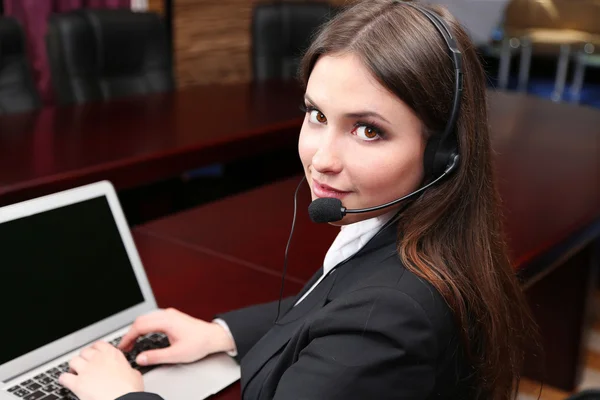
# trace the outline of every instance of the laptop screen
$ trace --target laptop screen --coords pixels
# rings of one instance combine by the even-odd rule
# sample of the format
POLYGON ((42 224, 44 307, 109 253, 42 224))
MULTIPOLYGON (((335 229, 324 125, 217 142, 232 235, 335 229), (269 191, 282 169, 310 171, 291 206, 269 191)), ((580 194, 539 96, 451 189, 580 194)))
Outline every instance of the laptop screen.
POLYGON ((102 196, 0 224, 0 306, 2 310, 2 320, 0 354, 0 365, 60 338, 143 302, 144 299, 106 197, 102 196))

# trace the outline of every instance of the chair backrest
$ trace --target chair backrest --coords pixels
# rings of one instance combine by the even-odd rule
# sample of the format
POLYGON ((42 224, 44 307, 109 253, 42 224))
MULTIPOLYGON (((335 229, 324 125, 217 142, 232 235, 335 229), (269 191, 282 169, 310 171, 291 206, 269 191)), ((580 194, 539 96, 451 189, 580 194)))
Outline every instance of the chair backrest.
POLYGON ((33 80, 31 68, 28 60, 24 34, 20 25, 16 19, 7 17, 0 17, 0 114, 29 111, 40 107, 41 101, 33 80))
POLYGON ((94 10, 89 9, 54 15, 50 18, 46 38, 47 49, 53 85, 57 99, 60 104, 84 103, 89 101, 108 100, 121 97, 171 91, 174 87, 172 67, 172 59, 165 26, 160 16, 154 13, 140 13, 122 9, 112 9, 94 10))
POLYGON ((291 79, 296 77, 297 70, 302 53, 309 46, 312 35, 316 32, 317 28, 329 19, 337 10, 326 2, 291 3, 283 2, 272 3, 258 4, 253 10, 251 31, 252 41, 252 58, 253 76, 254 80, 279 79, 291 79))

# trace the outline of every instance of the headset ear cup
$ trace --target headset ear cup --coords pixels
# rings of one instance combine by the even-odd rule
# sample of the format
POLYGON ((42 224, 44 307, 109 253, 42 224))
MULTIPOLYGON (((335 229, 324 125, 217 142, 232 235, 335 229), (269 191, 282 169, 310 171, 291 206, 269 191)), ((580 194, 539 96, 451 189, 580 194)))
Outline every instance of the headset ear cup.
POLYGON ((456 144, 450 144, 447 148, 440 143, 440 136, 433 136, 428 141, 424 154, 424 161, 425 181, 431 181, 442 175, 451 164, 455 156, 459 154, 456 144))

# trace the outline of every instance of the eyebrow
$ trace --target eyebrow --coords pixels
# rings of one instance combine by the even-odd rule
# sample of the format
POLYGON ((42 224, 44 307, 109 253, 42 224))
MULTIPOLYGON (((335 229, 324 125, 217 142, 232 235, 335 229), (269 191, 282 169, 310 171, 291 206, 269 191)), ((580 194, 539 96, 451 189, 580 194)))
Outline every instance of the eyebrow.
MULTIPOLYGON (((344 117, 349 118, 357 118, 357 119, 369 117, 374 117, 378 118, 387 123, 391 125, 391 123, 381 115, 380 114, 373 111, 359 111, 361 112, 356 112, 348 113, 344 114, 344 117)), ((305 93, 304 98, 316 108, 320 110, 321 108, 306 94, 305 93)))

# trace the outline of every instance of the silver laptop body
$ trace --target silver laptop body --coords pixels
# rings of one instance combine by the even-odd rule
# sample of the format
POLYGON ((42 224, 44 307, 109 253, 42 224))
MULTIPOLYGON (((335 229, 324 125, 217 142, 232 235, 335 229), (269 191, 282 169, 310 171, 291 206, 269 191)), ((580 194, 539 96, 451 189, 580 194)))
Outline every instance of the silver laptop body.
MULTIPOLYGON (((52 400, 68 398, 56 381, 68 361, 89 345, 99 340, 116 343, 137 317, 156 310, 157 305, 113 186, 107 180, 43 197, 0 208, 0 303, 3 307, 3 322, 0 328, 0 400, 52 400)), ((192 364, 161 366, 143 374, 146 391, 156 393, 167 399, 204 399, 239 379, 240 373, 238 364, 227 355, 218 354, 192 364)))

